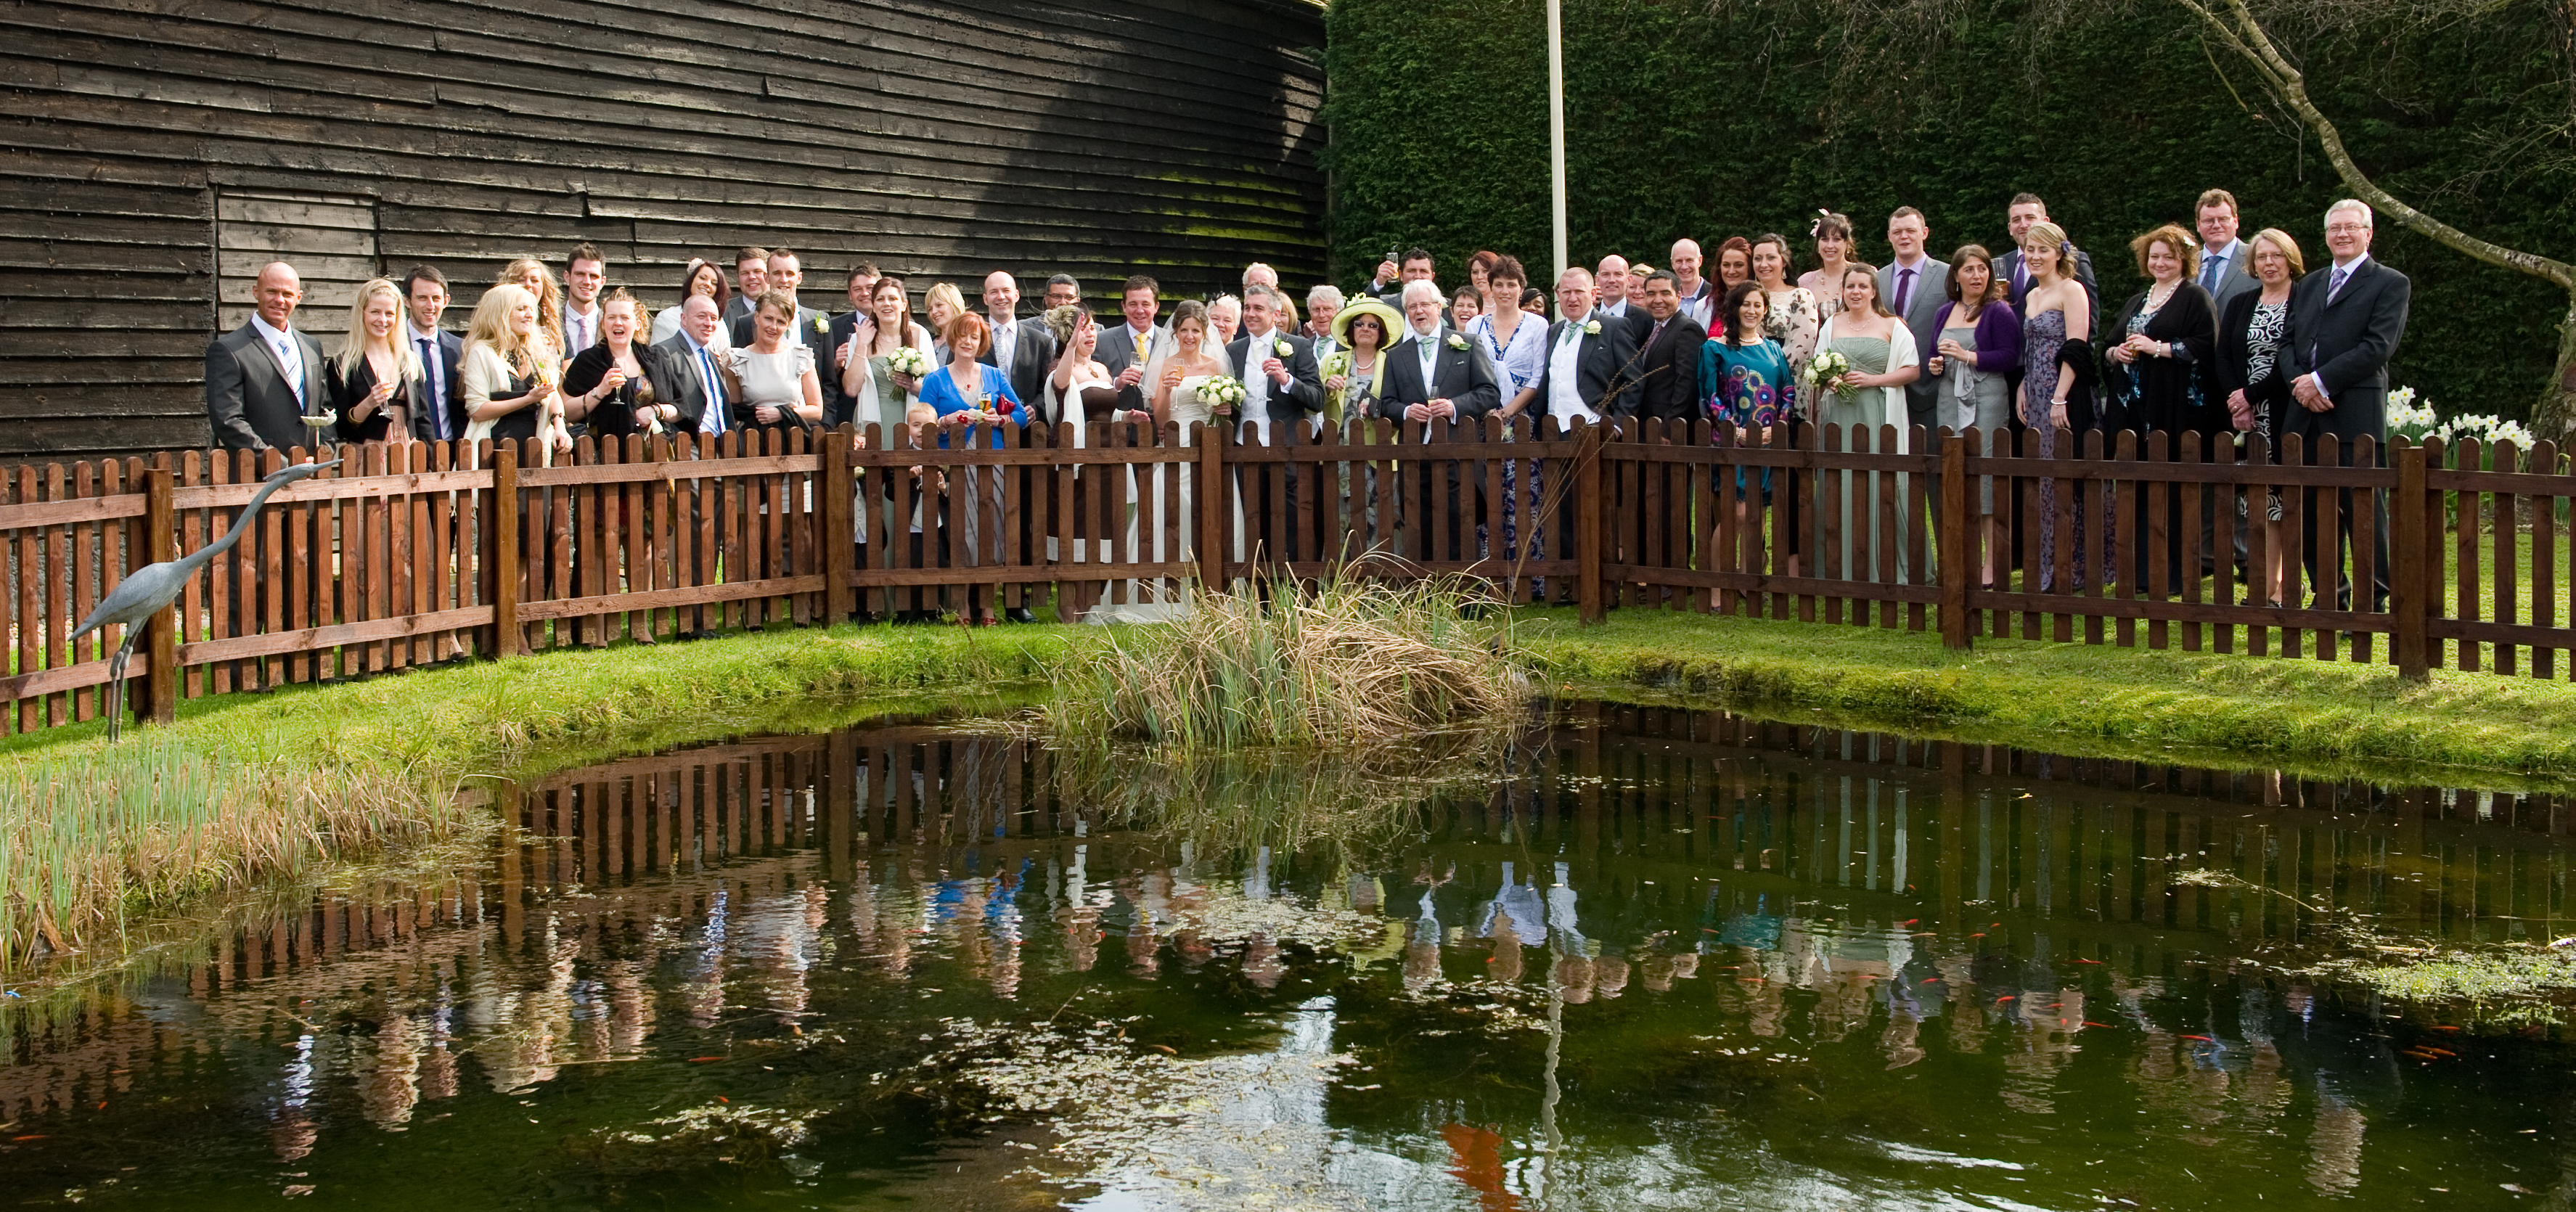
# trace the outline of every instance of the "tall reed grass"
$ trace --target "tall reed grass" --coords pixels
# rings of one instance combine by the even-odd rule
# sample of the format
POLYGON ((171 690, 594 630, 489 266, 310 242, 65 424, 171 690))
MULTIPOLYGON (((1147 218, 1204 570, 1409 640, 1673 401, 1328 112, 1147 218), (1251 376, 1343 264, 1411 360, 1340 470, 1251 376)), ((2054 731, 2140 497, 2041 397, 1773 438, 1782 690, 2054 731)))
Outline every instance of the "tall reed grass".
POLYGON ((121 945, 141 919, 193 896, 298 878, 324 859, 435 841, 485 816, 458 802, 453 784, 330 758, 250 758, 237 753, 202 750, 170 736, 147 733, 115 747, 28 759, 0 767, 0 971, 38 955, 121 945))
POLYGON ((1402 585, 1335 579, 1312 588, 1270 581, 1266 595, 1241 582, 1233 594, 1196 594, 1186 617, 1164 625, 1117 629, 1104 645, 1074 655, 1056 680, 1047 720, 1058 745, 1131 741, 1209 750, 1254 746, 1348 749, 1413 742, 1429 730, 1507 719, 1531 696, 1526 677, 1507 659, 1506 624, 1480 618, 1485 603, 1458 583, 1432 580, 1402 585))

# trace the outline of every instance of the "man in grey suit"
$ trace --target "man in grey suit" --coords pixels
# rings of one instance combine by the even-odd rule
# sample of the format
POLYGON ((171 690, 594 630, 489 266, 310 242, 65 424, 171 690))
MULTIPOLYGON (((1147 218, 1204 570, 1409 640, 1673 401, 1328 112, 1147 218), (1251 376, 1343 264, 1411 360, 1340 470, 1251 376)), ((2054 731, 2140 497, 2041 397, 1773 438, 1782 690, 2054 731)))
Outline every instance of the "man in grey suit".
POLYGON ((223 448, 256 450, 310 447, 323 430, 306 426, 305 415, 331 415, 323 352, 317 341, 292 327, 292 316, 301 299, 300 276, 282 260, 262 267, 254 286, 255 313, 244 326, 215 338, 208 347, 204 379, 208 414, 214 440, 223 448))
POLYGON ((2250 273, 2250 249, 2239 237, 2240 222, 2236 200, 2227 190, 2212 188, 2200 195, 2196 208, 2196 228, 2202 242, 2201 269, 2197 281, 2212 297, 2216 313, 2223 316, 2230 299, 2244 292, 2259 289, 2259 281, 2250 273))
POLYGON ((719 318, 729 326, 736 320, 751 315, 758 296, 767 288, 767 266, 772 253, 755 245, 737 249, 735 293, 719 318))
POLYGON ((1019 317, 1016 311, 1022 295, 1011 273, 995 270, 984 279, 983 298, 992 335, 980 360, 1001 370, 1024 405, 1042 410, 1042 386, 1056 352, 1051 332, 1041 319, 1019 317))
MULTIPOLYGON (((1941 305, 1945 301, 1949 264, 1927 255, 1928 224, 1921 211, 1906 205, 1891 213, 1887 237, 1896 256, 1877 273, 1877 288, 1881 301, 1911 332, 1920 359, 1936 348, 1938 335, 1935 326, 1941 305)), ((1921 375, 1906 387, 1909 423, 1931 429, 1938 425, 1938 383, 1921 375)))
POLYGON ((1159 308, 1159 283, 1147 275, 1134 275, 1126 281, 1122 294, 1123 324, 1103 330, 1097 340, 1095 357, 1112 377, 1120 394, 1115 408, 1121 412, 1150 411, 1149 392, 1144 386, 1157 364, 1175 345, 1168 331, 1157 323, 1159 308))
POLYGON ((710 298, 694 293, 683 302, 679 333, 654 347, 667 355, 661 367, 667 377, 654 380, 655 395, 676 406, 681 416, 675 428, 682 433, 720 434, 727 428, 728 416, 721 373, 710 345, 719 330, 718 310, 710 298))

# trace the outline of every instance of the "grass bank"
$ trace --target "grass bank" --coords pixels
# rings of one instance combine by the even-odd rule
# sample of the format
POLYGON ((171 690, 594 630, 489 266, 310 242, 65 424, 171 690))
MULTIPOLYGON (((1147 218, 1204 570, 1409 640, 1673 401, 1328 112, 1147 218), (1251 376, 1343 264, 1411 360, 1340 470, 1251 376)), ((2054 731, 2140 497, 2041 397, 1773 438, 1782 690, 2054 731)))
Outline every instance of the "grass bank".
POLYGON ((2491 787, 2576 782, 2576 686, 2524 678, 2437 671, 2427 684, 2406 683, 2385 666, 1981 638, 1971 652, 1949 652, 1934 634, 1626 610, 1596 628, 1579 627, 1569 611, 1524 613, 1513 631, 1517 649, 1560 687, 1621 697, 1644 693, 1925 736, 2053 750, 2073 755, 2155 759, 2187 764, 2278 766, 2306 773, 2400 781, 2431 777, 2491 787))
POLYGON ((748 634, 705 642, 555 653, 524 660, 462 665, 361 682, 189 701, 174 726, 137 731, 125 745, 108 746, 100 724, 14 738, 0 752, 0 969, 40 953, 81 953, 73 968, 111 966, 139 947, 175 937, 167 919, 204 902, 325 878, 326 867, 395 849, 435 848, 490 825, 486 815, 460 804, 456 791, 472 777, 530 777, 615 756, 747 733, 814 730, 934 692, 943 708, 1034 681, 1099 635, 1057 626, 997 630, 850 628, 748 634))

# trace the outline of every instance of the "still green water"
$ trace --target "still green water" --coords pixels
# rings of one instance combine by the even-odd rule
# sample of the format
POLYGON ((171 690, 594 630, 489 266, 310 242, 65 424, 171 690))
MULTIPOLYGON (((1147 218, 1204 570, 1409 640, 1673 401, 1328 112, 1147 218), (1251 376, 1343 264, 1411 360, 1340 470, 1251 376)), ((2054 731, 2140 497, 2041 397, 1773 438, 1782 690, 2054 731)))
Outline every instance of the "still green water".
MULTIPOLYGON (((1269 1209, 2566 1207, 2576 1187, 2576 1057, 2551 1034, 2409 1012, 2281 975, 2340 913, 2447 940, 2550 938, 2567 929, 2566 800, 2086 762, 1661 709, 1561 706, 1503 753, 1439 760, 1469 788, 1398 806, 1385 828, 1262 832, 1194 800, 1181 830, 1130 810, 1158 784, 1150 768, 1106 789, 1030 741, 908 721, 625 760, 519 790, 502 806, 526 831, 468 879, 329 899, 188 964, 77 1004, 18 998, 0 1059, 0 1204, 105 1207, 587 1208, 591 1207, 1269 1209)), ((1347 795, 1352 784, 1303 770, 1217 787, 1215 799, 1347 795)))

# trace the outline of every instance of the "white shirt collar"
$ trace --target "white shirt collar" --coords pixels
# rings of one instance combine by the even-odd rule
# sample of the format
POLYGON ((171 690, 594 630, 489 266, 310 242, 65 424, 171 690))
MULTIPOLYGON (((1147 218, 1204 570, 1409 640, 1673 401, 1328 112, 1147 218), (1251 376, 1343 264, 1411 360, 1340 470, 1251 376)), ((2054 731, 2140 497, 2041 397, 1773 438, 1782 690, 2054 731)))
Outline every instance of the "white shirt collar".
POLYGON ((261 335, 263 340, 273 343, 283 341, 292 346, 291 333, 291 317, 288 329, 282 330, 268 325, 262 317, 254 313, 249 321, 261 335))
POLYGON ((1426 332, 1414 328, 1408 323, 1408 332, 1410 336, 1427 344, 1435 343, 1440 331, 1436 321, 1434 326, 1430 331, 1426 332))
POLYGON ((2370 259, 2370 252, 2366 249, 2347 263, 2337 263, 2335 267, 2345 273, 2347 277, 2356 272, 2370 259))
POLYGON ((2243 239, 2233 237, 2228 244, 2216 250, 2203 249, 2204 259, 2221 259, 2233 262, 2243 247, 2243 239))

